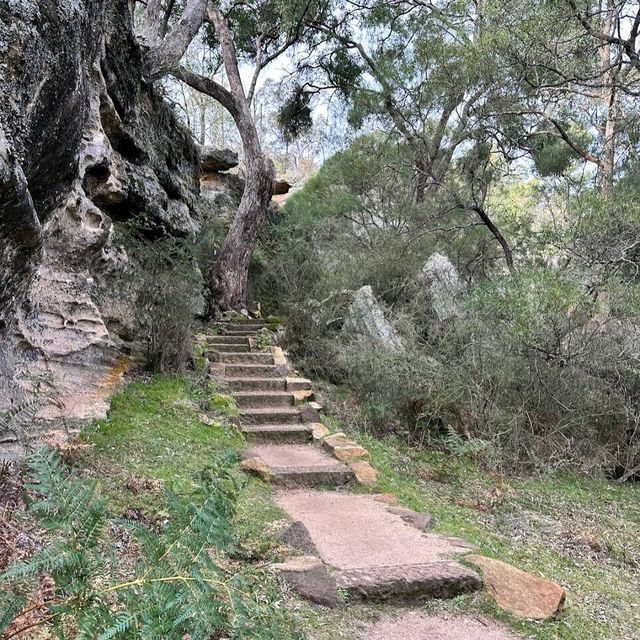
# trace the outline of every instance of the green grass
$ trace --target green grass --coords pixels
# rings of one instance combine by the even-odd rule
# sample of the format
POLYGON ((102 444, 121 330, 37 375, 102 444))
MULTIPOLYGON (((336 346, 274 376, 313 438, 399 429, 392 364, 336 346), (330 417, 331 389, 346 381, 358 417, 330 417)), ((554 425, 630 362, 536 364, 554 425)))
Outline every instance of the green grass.
POLYGON ((219 396, 214 390, 205 391, 188 377, 172 377, 158 376, 147 382, 134 382, 113 398, 108 418, 97 422, 83 431, 81 441, 91 446, 81 465, 98 480, 100 491, 109 498, 110 507, 119 512, 127 508, 142 508, 153 516, 162 506, 162 484, 169 483, 177 492, 189 490, 194 473, 207 467, 215 455, 240 449, 244 443, 243 437, 227 418, 236 409, 232 403, 220 401, 219 396), (200 416, 213 403, 217 418, 212 427, 202 423, 200 416))
POLYGON ((541 640, 636 640, 640 634, 640 485, 626 485, 568 475, 525 478, 505 478, 485 471, 471 461, 458 460, 443 453, 406 445, 396 437, 381 439, 346 428, 344 422, 330 418, 326 421, 335 429, 345 430, 369 450, 373 464, 380 473, 376 491, 394 494, 408 508, 433 514, 439 532, 464 538, 480 547, 482 553, 503 560, 532 573, 561 583, 567 590, 566 610, 558 619, 541 624, 516 621, 496 607, 487 595, 460 598, 448 603, 432 603, 428 609, 459 611, 480 610, 506 622, 529 638, 541 640))

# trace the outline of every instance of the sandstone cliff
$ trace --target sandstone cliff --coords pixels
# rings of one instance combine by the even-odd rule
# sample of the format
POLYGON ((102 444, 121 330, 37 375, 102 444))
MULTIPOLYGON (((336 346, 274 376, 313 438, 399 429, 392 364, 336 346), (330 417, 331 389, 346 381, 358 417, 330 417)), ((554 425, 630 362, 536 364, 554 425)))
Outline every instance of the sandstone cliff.
POLYGON ((105 401, 127 367, 139 333, 136 323, 136 238, 150 240, 196 234, 216 210, 209 200, 200 197, 199 155, 189 133, 179 124, 170 108, 152 87, 141 82, 141 52, 133 33, 128 0, 0 0, 0 185, 0 409, 20 401, 35 389, 52 399, 41 411, 43 416, 82 420, 105 412, 105 401), (122 234, 134 228, 134 245, 121 243, 122 234))

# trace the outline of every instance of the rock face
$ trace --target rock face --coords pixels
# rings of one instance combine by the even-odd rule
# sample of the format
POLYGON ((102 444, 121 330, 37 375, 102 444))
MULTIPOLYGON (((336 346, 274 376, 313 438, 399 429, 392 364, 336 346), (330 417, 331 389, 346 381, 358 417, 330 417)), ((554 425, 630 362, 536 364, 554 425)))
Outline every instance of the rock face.
POLYGON ((201 162, 201 168, 203 172, 208 173, 226 171, 235 167, 239 164, 238 154, 230 149, 218 149, 208 145, 199 147, 201 162))
POLYGON ((366 285, 355 292, 348 313, 348 318, 345 324, 355 333, 369 340, 376 345, 393 350, 404 350, 400 336, 385 318, 382 308, 374 296, 371 286, 366 285))
POLYGON ((464 285, 461 281, 458 271, 446 256, 435 252, 427 261, 422 270, 422 279, 427 284, 431 298, 432 309, 439 321, 444 321, 461 316, 460 299, 465 290, 464 285))
POLYGON ((140 331, 136 319, 138 249, 147 241, 162 237, 186 237, 200 230, 209 212, 200 196, 199 154, 189 134, 155 90, 141 81, 142 55, 133 33, 128 0, 0 0, 0 313, 0 409, 36 390, 49 400, 42 416, 82 419, 105 414, 105 401, 128 366, 127 352, 135 350, 140 331))
POLYGON ((559 584, 534 576, 501 561, 478 555, 466 556, 467 560, 480 567, 486 587, 496 600, 497 605, 518 618, 540 620, 552 618, 562 610, 565 600, 565 591, 559 584))

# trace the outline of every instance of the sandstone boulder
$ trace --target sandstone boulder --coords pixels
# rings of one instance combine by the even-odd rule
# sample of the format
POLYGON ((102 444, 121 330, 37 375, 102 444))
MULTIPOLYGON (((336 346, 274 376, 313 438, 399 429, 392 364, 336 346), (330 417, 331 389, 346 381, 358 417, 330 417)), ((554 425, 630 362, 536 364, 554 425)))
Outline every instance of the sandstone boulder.
POLYGON ((211 173, 226 171, 235 167, 239 164, 238 154, 230 149, 218 149, 212 146, 206 145, 199 147, 200 155, 200 164, 202 172, 211 173))
POLYGON ((374 344, 391 350, 400 351, 405 350, 400 337, 393 327, 386 319, 382 308, 374 296, 371 286, 366 285, 355 292, 349 310, 345 328, 369 340, 374 344))
POLYGON ((481 568, 485 586, 495 599, 498 606, 507 611, 517 618, 539 620, 549 619, 557 615, 563 608, 566 596, 564 588, 554 582, 532 575, 501 561, 478 555, 471 555, 464 558, 481 568))

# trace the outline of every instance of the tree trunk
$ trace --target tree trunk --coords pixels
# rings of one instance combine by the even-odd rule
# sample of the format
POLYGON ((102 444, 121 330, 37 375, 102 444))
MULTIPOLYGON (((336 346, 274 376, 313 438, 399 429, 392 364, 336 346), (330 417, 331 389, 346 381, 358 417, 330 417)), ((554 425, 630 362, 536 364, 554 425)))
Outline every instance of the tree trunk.
POLYGON ((423 156, 419 155, 414 163, 413 188, 413 201, 418 204, 424 202, 428 194, 436 192, 439 186, 438 182, 434 175, 430 159, 425 160, 423 156))
POLYGON ((498 242, 503 250, 507 267, 511 274, 515 271, 513 256, 513 254, 509 245, 499 229, 491 219, 483 207, 479 206, 470 207, 478 216, 483 223, 498 242))
POLYGON ((158 33, 157 42, 145 56, 143 74, 147 81, 157 80, 173 70, 179 63, 189 45, 199 30, 203 22, 208 0, 189 0, 184 9, 175 27, 160 41, 159 36, 161 25, 150 25, 146 28, 158 33))
POLYGON ((201 145, 206 145, 206 106, 203 99, 199 105, 199 141, 201 145))
POLYGON ((225 19, 218 9, 209 9, 207 18, 213 25, 219 38, 224 65, 229 84, 229 92, 232 102, 232 108, 228 109, 233 117, 242 140, 246 172, 244 192, 237 212, 214 264, 208 274, 210 293, 210 311, 238 309, 246 304, 247 282, 250 259, 256 245, 259 234, 266 220, 275 177, 275 168, 271 160, 263 153, 250 102, 245 93, 239 73, 235 47, 225 19))
MULTIPOLYGON (((603 74, 603 88, 602 99, 604 111, 603 136, 603 154, 601 163, 602 195, 604 199, 609 199, 612 195, 615 159, 615 137, 616 133, 615 122, 617 96, 614 81, 611 57, 611 46, 609 42, 605 42, 600 49, 601 66, 603 74)), ((603 34, 612 35, 613 19, 613 9, 611 5, 611 0, 605 0, 605 14, 603 22, 603 34)))
POLYGON ((262 154, 249 160, 245 154, 246 170, 246 182, 239 208, 234 218, 225 240, 213 266, 208 274, 208 282, 211 295, 209 311, 239 309, 246 304, 247 282, 250 260, 258 239, 259 234, 267 218, 268 208, 272 193, 274 177, 273 163, 262 154))

